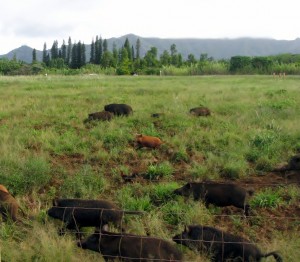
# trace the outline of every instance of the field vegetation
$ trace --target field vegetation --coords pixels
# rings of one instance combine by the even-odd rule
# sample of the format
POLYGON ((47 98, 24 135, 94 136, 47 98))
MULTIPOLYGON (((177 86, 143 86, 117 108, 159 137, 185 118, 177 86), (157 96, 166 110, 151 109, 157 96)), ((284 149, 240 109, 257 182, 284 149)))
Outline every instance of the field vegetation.
MULTIPOLYGON (((265 252, 278 250, 285 261, 300 261, 300 204, 299 173, 289 176, 285 174, 272 172, 275 167, 288 161, 290 157, 300 151, 300 80, 299 76, 288 76, 281 78, 270 76, 136 76, 110 76, 85 74, 73 76, 22 76, 16 77, 0 76, 0 182, 14 195, 29 218, 25 218, 23 225, 11 222, 4 223, 0 217, 0 260, 7 261, 98 261, 102 258, 98 253, 79 249, 76 244, 74 231, 60 237, 57 232, 62 223, 49 218, 46 213, 55 197, 102 199, 112 200, 125 210, 145 211, 142 216, 126 216, 125 222, 130 233, 155 236, 167 239, 182 231, 186 224, 200 224, 212 226, 245 237, 255 243, 265 252), (240 210, 233 207, 219 208, 211 206, 207 209, 203 203, 173 195, 172 191, 189 181, 200 181, 205 179, 235 182, 255 190, 254 196, 250 200, 252 209, 250 218, 244 219, 240 210), (85 121, 89 113, 100 111, 109 103, 125 103, 132 106, 134 113, 128 117, 116 117, 110 122, 85 121), (164 143, 159 149, 137 149, 134 140, 137 133, 159 137, 164 143), (209 108, 212 113, 210 117, 195 117, 188 113, 190 109, 201 105, 209 108), (134 183, 124 183, 121 174, 130 175, 134 173, 139 175, 134 183), (159 118, 151 118, 152 113, 165 113, 159 118)), ((208 261, 206 257, 198 255, 182 246, 186 261, 208 261)), ((264 261, 273 261, 270 257, 264 261)))

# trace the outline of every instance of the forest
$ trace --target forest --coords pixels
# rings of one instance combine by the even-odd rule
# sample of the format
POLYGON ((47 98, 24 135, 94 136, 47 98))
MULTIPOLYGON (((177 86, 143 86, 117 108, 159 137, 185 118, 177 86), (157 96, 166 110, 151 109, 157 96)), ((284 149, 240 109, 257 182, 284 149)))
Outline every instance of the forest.
POLYGON ((54 41, 52 46, 49 50, 44 42, 42 62, 37 60, 36 49, 32 50, 32 63, 30 64, 20 61, 15 58, 10 60, 6 59, 0 59, 0 74, 5 75, 25 75, 48 74, 57 74, 68 75, 85 74, 126 75, 183 75, 181 76, 196 75, 259 74, 263 75, 278 74, 298 75, 300 72, 300 54, 280 54, 269 56, 258 56, 254 57, 244 56, 234 56, 229 59, 225 59, 217 60, 205 53, 197 54, 189 54, 185 60, 177 49, 176 44, 172 44, 169 50, 164 50, 162 54, 158 54, 158 48, 154 46, 147 51, 143 57, 140 53, 141 43, 139 37, 134 44, 130 43, 127 37, 122 47, 117 47, 115 43, 110 51, 108 47, 107 40, 98 36, 92 41, 90 54, 86 53, 86 45, 80 41, 73 43, 70 36, 67 43, 64 40, 60 48, 57 40, 54 41))

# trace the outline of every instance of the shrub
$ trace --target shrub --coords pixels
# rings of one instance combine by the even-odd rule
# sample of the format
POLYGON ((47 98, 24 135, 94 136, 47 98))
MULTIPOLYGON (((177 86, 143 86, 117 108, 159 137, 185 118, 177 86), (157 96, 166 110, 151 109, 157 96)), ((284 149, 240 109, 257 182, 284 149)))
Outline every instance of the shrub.
POLYGON ((72 198, 97 198, 105 190, 107 185, 106 181, 101 173, 93 170, 91 166, 85 164, 77 174, 73 175, 68 175, 65 179, 60 189, 60 193, 61 197, 72 198))
POLYGON ((178 151, 173 154, 172 159, 173 162, 184 162, 188 163, 190 158, 189 157, 189 156, 185 150, 186 149, 179 149, 178 151))
POLYGON ((250 203, 252 207, 267 208, 275 208, 279 206, 283 201, 278 191, 273 190, 269 188, 268 188, 263 191, 257 194, 251 199, 250 203))
POLYGON ((162 178, 170 177, 172 174, 174 170, 172 166, 169 162, 164 162, 160 164, 151 165, 149 166, 147 172, 146 177, 150 179, 151 180, 155 179, 162 178))
POLYGON ((128 210, 134 210, 147 211, 151 210, 152 205, 151 204, 151 200, 148 194, 138 194, 140 193, 142 189, 137 186, 136 187, 130 186, 126 186, 128 187, 123 187, 117 194, 117 199, 123 209, 128 210))
POLYGON ((18 160, 6 162, 5 168, 0 171, 0 179, 1 183, 6 185, 9 189, 11 193, 16 194, 24 194, 30 192, 34 190, 38 191, 46 185, 47 185, 51 178, 50 173, 50 166, 46 160, 42 158, 36 157, 31 157, 26 160, 17 162, 18 160))
POLYGON ((167 183, 150 186, 147 191, 149 192, 149 195, 152 203, 153 202, 155 204, 159 204, 168 202, 173 196, 173 192, 177 187, 178 189, 178 184, 175 182, 171 182, 173 183, 167 183))
POLYGON ((211 177, 208 171, 208 169, 207 167, 203 165, 195 164, 189 172, 189 173, 192 177, 194 179, 199 179, 203 180, 204 179, 209 179, 207 178, 211 177))

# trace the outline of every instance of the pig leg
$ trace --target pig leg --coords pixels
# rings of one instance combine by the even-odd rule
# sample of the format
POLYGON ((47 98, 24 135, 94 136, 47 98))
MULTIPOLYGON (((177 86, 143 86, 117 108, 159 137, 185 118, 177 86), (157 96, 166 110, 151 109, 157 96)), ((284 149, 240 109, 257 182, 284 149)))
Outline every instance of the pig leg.
POLYGON ((75 230, 76 232, 76 239, 79 239, 79 241, 82 237, 83 236, 81 232, 80 231, 81 229, 80 224, 79 226, 73 218, 72 220, 67 223, 66 228, 70 230, 75 230))
POLYGON ((250 206, 251 205, 247 204, 246 203, 245 207, 244 211, 245 209, 245 216, 249 216, 250 206))

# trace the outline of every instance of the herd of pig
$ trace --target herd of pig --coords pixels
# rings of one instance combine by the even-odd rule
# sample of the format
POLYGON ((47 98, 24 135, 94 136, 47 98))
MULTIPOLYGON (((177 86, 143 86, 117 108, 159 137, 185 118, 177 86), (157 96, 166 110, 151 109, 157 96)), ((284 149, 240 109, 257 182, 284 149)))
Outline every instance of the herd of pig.
MULTIPOLYGON (((182 244, 199 253, 209 254, 211 261, 219 262, 232 261, 259 261, 264 257, 273 256, 277 262, 283 261, 281 257, 277 252, 264 253, 255 245, 246 239, 218 229, 213 227, 200 225, 188 225, 181 234, 175 235, 172 239, 175 243, 155 237, 130 234, 126 233, 126 228, 123 224, 124 215, 140 215, 144 212, 122 210, 113 203, 105 200, 59 199, 55 199, 52 206, 47 212, 48 216, 63 221, 64 225, 59 231, 62 235, 66 229, 75 231, 78 239, 77 245, 84 249, 89 249, 100 253, 106 261, 117 259, 124 261, 184 261, 182 253, 174 243, 182 244), (95 232, 82 241, 81 227, 95 227, 95 232), (113 224, 120 232, 111 232, 107 229, 109 224, 113 224)), ((186 197, 193 196, 194 201, 204 201, 206 208, 211 204, 219 207, 234 206, 243 210, 245 217, 249 215, 250 207, 247 201, 248 197, 254 192, 232 183, 221 183, 210 181, 190 182, 174 191, 174 195, 180 195, 186 197)), ((8 218, 16 222, 20 222, 18 214, 19 206, 17 202, 4 185, 0 185, 0 210, 4 221, 8 218)), ((128 115, 132 113, 132 108, 125 104, 112 104, 105 106, 105 111, 89 114, 88 120, 110 120, 113 116, 128 115)), ((137 135, 136 139, 139 147, 158 148, 162 143, 159 138, 141 135, 137 135)), ((287 167, 300 170, 300 155, 295 155, 287 167)), ((206 108, 193 108, 190 112, 199 116, 207 116, 211 112, 206 108)), ((161 117, 157 112, 153 117, 161 117)))

